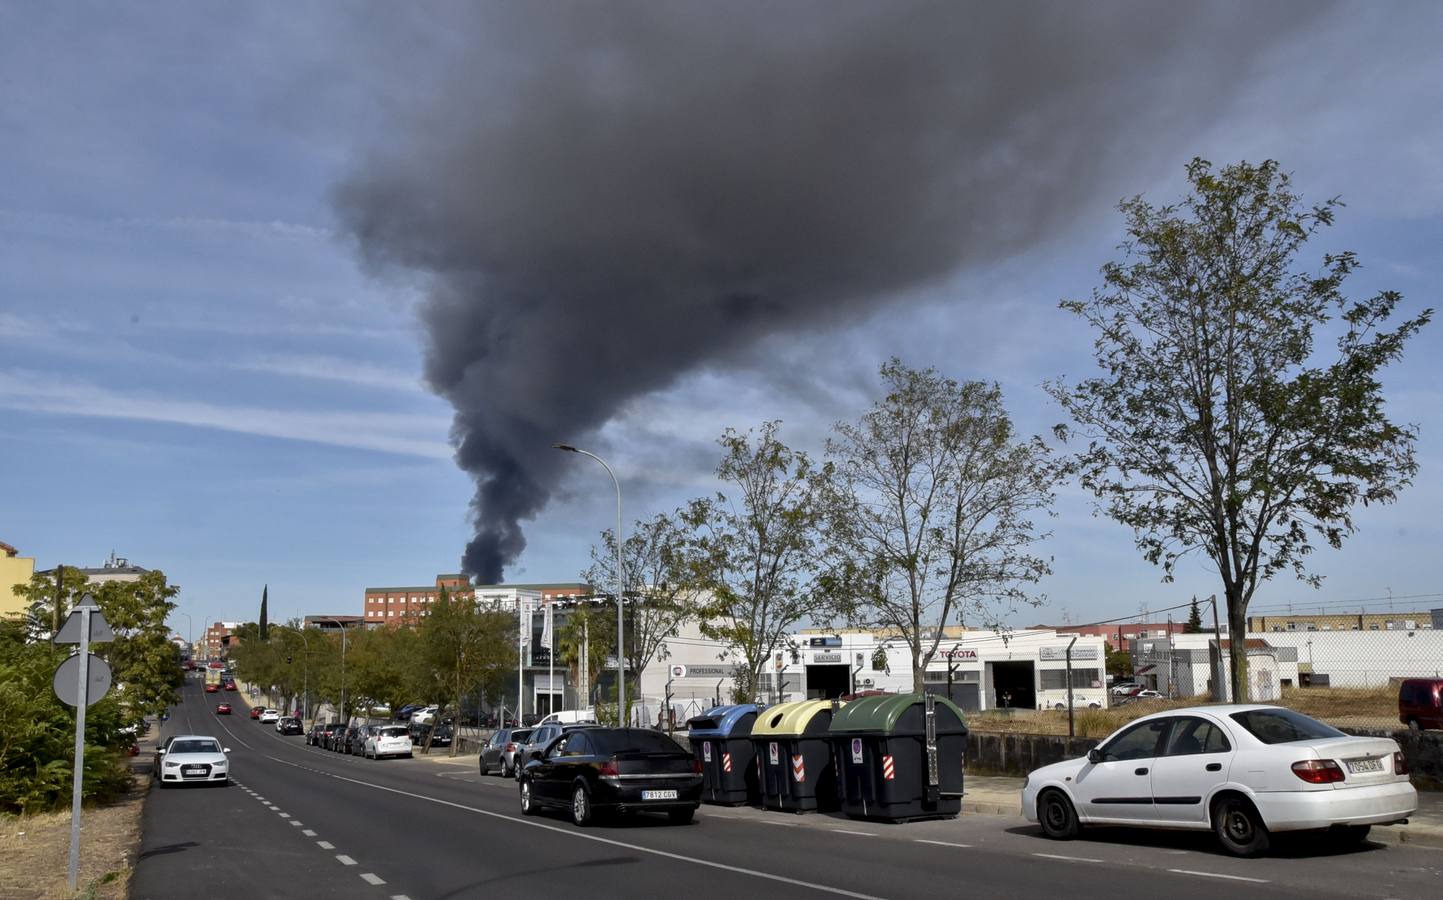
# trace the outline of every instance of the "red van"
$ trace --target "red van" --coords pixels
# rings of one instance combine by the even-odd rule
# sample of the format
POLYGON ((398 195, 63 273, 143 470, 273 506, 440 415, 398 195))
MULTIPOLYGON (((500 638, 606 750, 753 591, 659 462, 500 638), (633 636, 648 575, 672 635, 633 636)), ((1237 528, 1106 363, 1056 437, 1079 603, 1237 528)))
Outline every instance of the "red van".
POLYGON ((1399 720, 1413 730, 1428 729, 1443 729, 1443 679, 1407 679, 1401 682, 1399 690, 1399 720))

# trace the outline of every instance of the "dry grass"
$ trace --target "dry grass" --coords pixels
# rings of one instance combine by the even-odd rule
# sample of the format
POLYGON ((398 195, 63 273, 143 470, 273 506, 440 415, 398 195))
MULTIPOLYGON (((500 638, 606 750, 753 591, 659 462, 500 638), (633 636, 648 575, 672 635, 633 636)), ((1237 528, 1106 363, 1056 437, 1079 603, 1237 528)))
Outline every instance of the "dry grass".
POLYGON ((133 759, 131 789, 114 803, 87 807, 82 811, 78 892, 70 892, 67 886, 71 818, 69 810, 20 816, 0 815, 0 859, 4 859, 4 873, 0 883, 0 898, 7 900, 54 900, 76 898, 104 900, 125 900, 129 893, 129 881, 141 842, 142 812, 149 785, 148 756, 155 743, 152 737, 141 740, 142 753, 133 759))
POLYGON ((1379 687, 1363 689, 1337 688, 1284 688, 1280 704, 1339 727, 1399 728, 1398 715, 1398 686, 1384 685, 1379 687))
MULTIPOLYGON (((1397 728, 1397 689, 1394 685, 1367 689, 1321 688, 1285 688, 1277 704, 1293 709, 1338 727, 1379 728, 1397 728)), ((1131 720, 1156 712, 1211 703, 1207 694, 1194 697, 1169 700, 1143 700, 1108 709, 1079 709, 1075 711, 1075 734, 1080 737, 1102 738, 1131 720)), ((974 731, 1063 735, 1068 733, 1067 713, 1053 710, 1015 710, 1010 712, 987 711, 967 716, 968 727, 974 731)))

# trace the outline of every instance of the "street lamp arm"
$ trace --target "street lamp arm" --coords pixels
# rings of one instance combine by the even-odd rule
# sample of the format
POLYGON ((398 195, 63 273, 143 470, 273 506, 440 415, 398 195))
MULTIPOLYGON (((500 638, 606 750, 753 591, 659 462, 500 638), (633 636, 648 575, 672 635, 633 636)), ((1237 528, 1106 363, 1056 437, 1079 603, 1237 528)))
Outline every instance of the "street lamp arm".
POLYGON ((616 651, 617 665, 618 715, 617 724, 622 726, 626 725, 624 631, 624 546, 622 528, 622 498, 618 479, 610 466, 600 457, 595 454, 568 444, 554 443, 552 448, 588 456, 601 464, 613 481, 616 497, 616 529, 614 534, 616 559, 617 640, 616 651))

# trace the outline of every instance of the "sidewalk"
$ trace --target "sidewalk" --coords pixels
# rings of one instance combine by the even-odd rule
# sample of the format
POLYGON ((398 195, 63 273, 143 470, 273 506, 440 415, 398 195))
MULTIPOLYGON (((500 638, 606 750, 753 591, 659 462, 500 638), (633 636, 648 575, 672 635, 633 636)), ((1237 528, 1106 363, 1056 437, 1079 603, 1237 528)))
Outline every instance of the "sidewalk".
MULTIPOLYGON (((1370 840, 1388 844, 1404 844, 1443 848, 1443 793, 1431 791, 1418 791, 1419 809, 1410 817, 1407 825, 1391 826, 1374 828, 1369 836, 1370 840)), ((968 775, 964 782, 963 814, 1021 816, 1020 795, 1024 779, 1015 777, 968 775)))

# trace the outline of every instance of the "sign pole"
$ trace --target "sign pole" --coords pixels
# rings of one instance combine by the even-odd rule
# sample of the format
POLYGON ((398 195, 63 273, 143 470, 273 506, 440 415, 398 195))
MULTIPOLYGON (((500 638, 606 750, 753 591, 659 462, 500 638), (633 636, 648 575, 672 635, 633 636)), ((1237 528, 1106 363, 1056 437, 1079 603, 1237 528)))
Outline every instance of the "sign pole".
POLYGON ((68 870, 68 886, 71 891, 77 890, 79 858, 80 827, 86 711, 88 705, 89 645, 92 609, 88 606, 81 606, 78 678, 74 756, 72 810, 72 815, 68 870))

